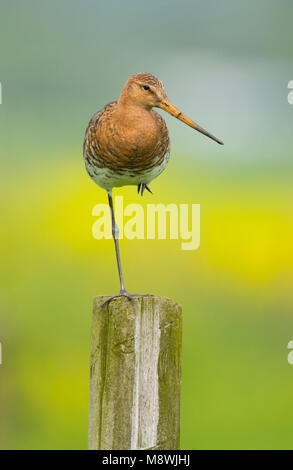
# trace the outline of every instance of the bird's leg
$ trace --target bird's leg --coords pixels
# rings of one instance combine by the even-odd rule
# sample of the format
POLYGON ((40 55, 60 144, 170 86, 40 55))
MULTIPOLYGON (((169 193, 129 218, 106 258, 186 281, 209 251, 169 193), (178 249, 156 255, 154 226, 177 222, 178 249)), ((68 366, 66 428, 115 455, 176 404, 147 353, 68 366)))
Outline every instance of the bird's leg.
POLYGON ((112 195, 112 190, 107 191, 110 209, 111 214, 112 232, 113 240, 114 238, 116 257, 118 270, 120 282, 120 291, 119 293, 109 297, 104 301, 102 302, 101 307, 109 301, 116 297, 123 296, 127 297, 129 300, 133 301, 132 297, 126 290, 124 284, 121 265, 119 245, 118 236, 119 238, 119 229, 116 223, 115 219, 113 202, 112 195))
POLYGON ((116 223, 115 219, 113 203, 112 195, 112 191, 108 191, 108 197, 111 214, 112 231, 112 235, 114 240, 115 246, 117 264, 120 282, 120 289, 124 291, 125 290, 122 272, 120 256, 119 243, 118 239, 119 237, 119 229, 116 223))
MULTIPOLYGON (((111 296, 107 298, 100 304, 100 308, 101 308, 112 299, 123 296, 128 298, 130 301, 134 301, 133 297, 142 295, 140 294, 129 294, 126 290, 124 284, 121 265, 119 245, 118 236, 119 238, 119 230, 115 220, 114 210, 113 203, 112 194, 112 190, 108 191, 107 190, 109 203, 111 213, 112 231, 112 235, 114 240, 115 246, 116 257, 118 270, 120 282, 120 292, 111 296)), ((144 296, 153 297, 153 294, 144 294, 144 296)))

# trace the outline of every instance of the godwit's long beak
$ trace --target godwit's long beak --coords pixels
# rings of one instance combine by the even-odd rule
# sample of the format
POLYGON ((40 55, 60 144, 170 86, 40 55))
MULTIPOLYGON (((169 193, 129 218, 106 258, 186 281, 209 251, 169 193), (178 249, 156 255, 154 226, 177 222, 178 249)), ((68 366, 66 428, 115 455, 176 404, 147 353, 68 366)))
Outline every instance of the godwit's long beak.
POLYGON ((195 123, 190 119, 182 113, 173 105, 167 100, 162 101, 159 105, 160 108, 166 111, 170 114, 183 122, 193 128, 212 139, 218 143, 222 145, 224 143, 217 138, 195 123))

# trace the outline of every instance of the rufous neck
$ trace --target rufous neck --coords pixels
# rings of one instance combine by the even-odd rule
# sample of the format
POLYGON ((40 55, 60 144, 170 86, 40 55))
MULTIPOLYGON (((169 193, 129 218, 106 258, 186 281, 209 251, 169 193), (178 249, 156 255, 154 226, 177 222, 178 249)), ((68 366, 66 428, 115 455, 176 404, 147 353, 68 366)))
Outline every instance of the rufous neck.
POLYGON ((117 103, 118 105, 118 111, 121 112, 129 112, 130 110, 138 112, 148 112, 152 109, 149 107, 145 106, 140 103, 135 102, 126 92, 122 91, 117 103))

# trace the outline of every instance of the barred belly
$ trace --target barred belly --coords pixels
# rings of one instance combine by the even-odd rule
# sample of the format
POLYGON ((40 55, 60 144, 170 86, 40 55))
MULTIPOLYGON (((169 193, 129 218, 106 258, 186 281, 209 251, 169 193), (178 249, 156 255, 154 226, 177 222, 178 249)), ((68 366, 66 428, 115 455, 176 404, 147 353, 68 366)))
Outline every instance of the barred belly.
POLYGON ((151 168, 135 170, 135 168, 129 169, 119 169, 119 172, 113 170, 107 167, 101 168, 94 164, 90 157, 85 162, 87 171, 89 175, 97 185, 104 189, 109 190, 114 187, 120 187, 126 185, 138 185, 142 183, 148 184, 155 178, 161 174, 165 168, 168 162, 170 154, 169 149, 160 163, 156 164, 156 160, 160 161, 161 157, 156 157, 151 168))

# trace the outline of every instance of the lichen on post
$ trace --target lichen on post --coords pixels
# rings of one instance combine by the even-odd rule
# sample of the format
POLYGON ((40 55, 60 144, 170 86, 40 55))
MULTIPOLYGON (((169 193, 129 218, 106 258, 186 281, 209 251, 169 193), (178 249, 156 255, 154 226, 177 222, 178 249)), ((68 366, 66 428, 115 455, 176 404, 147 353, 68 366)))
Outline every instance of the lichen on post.
POLYGON ((118 449, 165 449, 170 450, 179 449, 181 369, 182 330, 182 308, 167 298, 142 296, 135 297, 134 303, 123 297, 112 300, 101 309, 100 304, 107 297, 97 296, 94 301, 91 343, 90 372, 89 442, 89 449, 111 450, 118 449))

